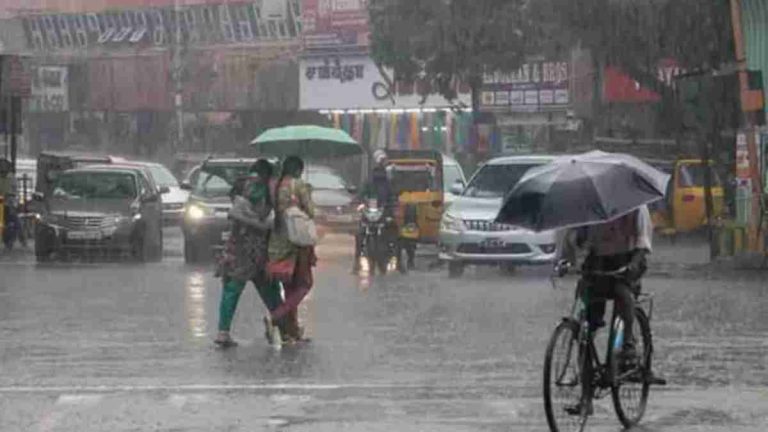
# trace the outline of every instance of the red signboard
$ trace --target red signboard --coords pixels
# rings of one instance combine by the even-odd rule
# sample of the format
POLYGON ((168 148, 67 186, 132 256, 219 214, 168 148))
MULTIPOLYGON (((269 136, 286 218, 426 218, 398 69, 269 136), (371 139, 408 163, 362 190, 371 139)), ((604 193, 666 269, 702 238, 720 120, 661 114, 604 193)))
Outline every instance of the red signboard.
POLYGON ((30 72, 18 56, 6 56, 2 61, 2 83, 0 89, 4 94, 14 96, 29 97, 31 94, 32 78, 30 72))
POLYGON ((369 44, 369 32, 367 0, 303 0, 302 5, 303 31, 305 48, 309 50, 320 50, 346 48, 366 48, 369 44))
MULTIPOLYGON (((655 92, 643 87, 635 80, 616 67, 605 67, 603 81, 603 99, 605 102, 618 103, 651 103, 660 101, 661 97, 655 92)), ((656 77, 659 82, 670 87, 674 86, 674 78, 680 74, 684 73, 684 69, 679 66, 676 61, 669 59, 665 59, 658 63, 656 71, 656 77)))

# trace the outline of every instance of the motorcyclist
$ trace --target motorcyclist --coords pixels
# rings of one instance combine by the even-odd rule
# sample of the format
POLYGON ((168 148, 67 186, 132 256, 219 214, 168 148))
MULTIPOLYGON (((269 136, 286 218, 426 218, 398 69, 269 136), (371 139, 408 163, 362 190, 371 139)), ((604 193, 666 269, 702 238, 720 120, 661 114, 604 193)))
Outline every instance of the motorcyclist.
MULTIPOLYGON (((360 191, 359 199, 364 202, 369 199, 375 199, 377 203, 377 207, 382 209, 383 217, 391 217, 394 221, 394 216, 396 205, 396 199, 392 185, 390 175, 387 169, 388 159, 385 150, 377 150, 373 155, 375 164, 371 172, 370 179, 360 191)), ((355 236, 355 251, 352 274, 358 274, 360 270, 360 258, 362 255, 362 246, 364 234, 362 220, 358 230, 355 236)), ((397 237, 397 228, 394 222, 385 235, 397 237)))
POLYGON ((15 236, 20 223, 16 209, 16 201, 18 194, 18 189, 16 180, 12 170, 12 163, 6 158, 2 157, 0 160, 0 194, 4 199, 4 219, 5 227, 2 234, 3 240, 7 248, 12 247, 15 236))

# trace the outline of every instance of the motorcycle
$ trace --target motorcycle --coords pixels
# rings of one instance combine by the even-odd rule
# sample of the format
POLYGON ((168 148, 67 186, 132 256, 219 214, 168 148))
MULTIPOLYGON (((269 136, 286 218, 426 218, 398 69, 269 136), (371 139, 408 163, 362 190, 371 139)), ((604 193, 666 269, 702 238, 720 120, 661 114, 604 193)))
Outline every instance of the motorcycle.
POLYGON ((367 261, 370 274, 374 275, 377 269, 382 274, 387 274, 390 262, 394 259, 400 272, 405 274, 407 269, 401 257, 402 251, 398 241, 398 235, 394 218, 384 215, 383 209, 378 207, 374 199, 360 206, 362 230, 362 243, 361 252, 367 261))

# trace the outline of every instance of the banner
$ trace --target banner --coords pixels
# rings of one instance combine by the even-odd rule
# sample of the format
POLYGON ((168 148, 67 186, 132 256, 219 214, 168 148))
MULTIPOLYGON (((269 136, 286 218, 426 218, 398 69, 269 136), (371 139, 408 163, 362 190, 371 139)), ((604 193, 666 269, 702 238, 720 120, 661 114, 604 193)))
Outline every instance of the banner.
MULTIPOLYGON (((304 110, 337 109, 409 108, 431 108, 448 107, 452 104, 441 96, 432 93, 425 100, 419 93, 424 87, 411 84, 399 83, 389 84, 387 78, 383 77, 372 60, 366 56, 328 56, 307 58, 300 60, 300 108, 304 110)), ((468 88, 458 87, 459 98, 454 102, 472 105, 468 88)))
POLYGON ((344 48, 356 51, 367 48, 369 44, 369 33, 367 0, 302 0, 302 18, 303 26, 302 33, 305 50, 316 52, 321 51, 329 51, 338 52, 344 48))
POLYGON ((32 78, 31 95, 29 102, 29 111, 33 113, 50 112, 64 112, 69 111, 69 81, 68 68, 65 66, 39 66, 33 70, 32 78))
POLYGON ((537 111, 559 109, 564 109, 571 104, 570 87, 569 64, 565 61, 540 61, 524 64, 518 71, 511 73, 489 73, 484 76, 481 100, 481 105, 487 109, 501 108, 516 111, 537 111))

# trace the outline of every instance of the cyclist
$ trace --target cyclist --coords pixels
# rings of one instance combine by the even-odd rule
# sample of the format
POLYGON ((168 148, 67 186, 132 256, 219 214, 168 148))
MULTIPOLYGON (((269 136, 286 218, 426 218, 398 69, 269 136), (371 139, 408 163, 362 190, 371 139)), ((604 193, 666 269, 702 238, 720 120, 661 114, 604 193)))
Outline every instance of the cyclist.
POLYGON ((578 285, 578 291, 582 296, 587 288, 593 300, 588 303, 587 315, 591 326, 596 329, 605 325, 604 317, 606 299, 613 299, 619 315, 624 323, 623 347, 617 355, 622 368, 627 368, 635 364, 637 357, 633 327, 635 303, 635 296, 640 291, 640 280, 647 268, 646 255, 652 251, 653 228, 649 210, 645 205, 638 209, 610 222, 591 226, 571 229, 564 232, 560 244, 559 252, 560 260, 558 266, 562 269, 570 265, 575 264, 579 255, 586 255, 581 266, 584 274, 578 285), (626 268, 625 273, 619 277, 589 275, 590 272, 611 272, 626 268))

